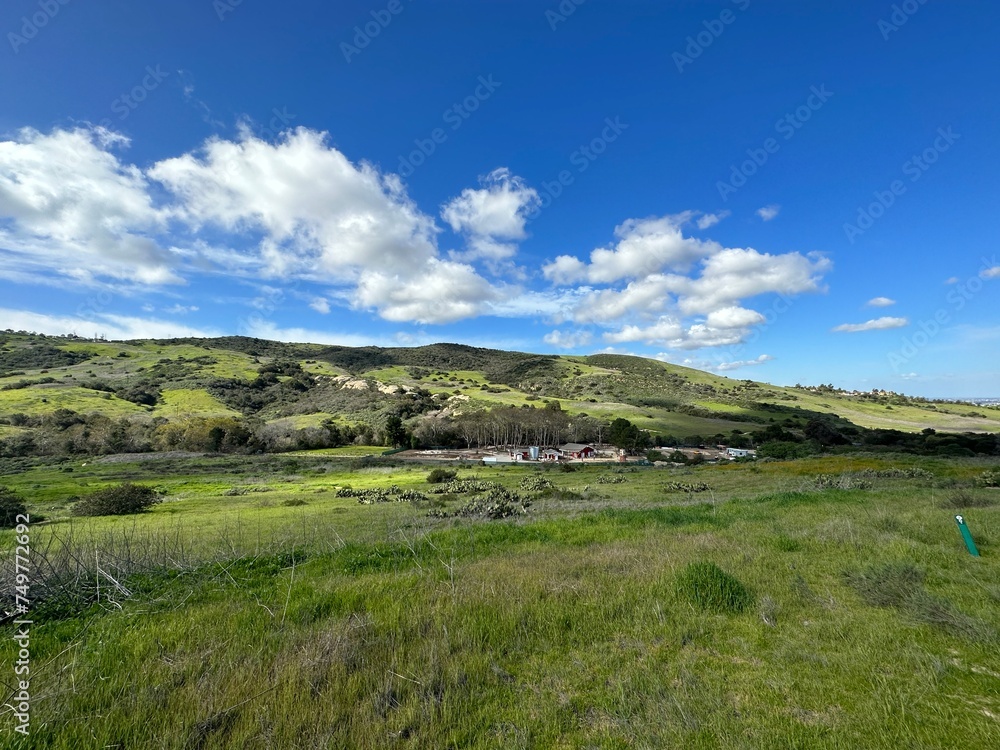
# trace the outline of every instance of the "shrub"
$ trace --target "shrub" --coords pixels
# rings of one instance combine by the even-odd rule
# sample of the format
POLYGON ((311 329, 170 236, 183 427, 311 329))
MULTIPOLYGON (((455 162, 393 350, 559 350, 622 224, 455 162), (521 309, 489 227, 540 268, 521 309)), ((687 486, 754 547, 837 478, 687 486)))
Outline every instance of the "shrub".
POLYGON ((441 468, 434 468, 427 476, 426 481, 430 484, 441 484, 449 482, 457 478, 457 471, 441 468))
POLYGON ((754 596, 738 579, 727 573, 711 562, 698 562, 688 565, 677 578, 677 590, 679 595, 702 610, 724 613, 739 613, 748 609, 754 602, 754 596))
POLYGON ((16 527, 18 523, 17 516, 26 514, 27 510, 22 498, 18 494, 6 487, 0 485, 0 528, 12 528, 16 527))
POLYGON ((484 495, 479 496, 470 501, 464 506, 456 510, 454 515, 458 516, 473 517, 477 516, 489 519, 496 520, 522 515, 528 513, 531 502, 518 494, 502 487, 496 487, 491 489, 484 495))
POLYGON ((693 483, 678 482, 674 481, 664 485, 663 489, 666 491, 692 493, 696 493, 707 492, 711 490, 710 486, 703 482, 692 484, 693 483))
POLYGON ((531 475, 524 478, 520 484, 520 488, 523 490, 532 491, 543 491, 552 488, 552 483, 547 479, 537 475, 531 475))
POLYGON ((986 471, 977 480, 979 485, 985 487, 1000 487, 1000 468, 986 471))
POLYGON ((867 490, 872 488, 871 483, 859 478, 855 475, 848 473, 838 475, 821 474, 816 476, 815 485, 817 489, 867 490))
POLYGON ((596 480, 598 484, 619 484, 627 482, 627 478, 619 474, 606 474, 604 475, 600 475, 596 480))
POLYGON ((141 513, 163 500, 153 488, 126 482, 122 484, 106 488, 80 500, 74 507, 72 511, 74 515, 90 516, 123 515, 141 513))

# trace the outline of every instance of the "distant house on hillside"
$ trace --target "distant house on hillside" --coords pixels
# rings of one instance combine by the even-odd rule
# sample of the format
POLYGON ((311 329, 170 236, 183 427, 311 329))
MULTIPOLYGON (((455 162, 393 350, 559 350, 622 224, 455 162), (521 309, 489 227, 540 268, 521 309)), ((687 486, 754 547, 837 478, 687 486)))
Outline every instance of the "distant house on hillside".
POLYGON ((732 448, 728 448, 726 452, 730 459, 749 457, 755 458, 757 454, 755 450, 732 448))
POLYGON ((564 457, 580 459, 585 458, 593 458, 596 454, 595 450, 591 445, 572 443, 568 443, 559 448, 564 457))

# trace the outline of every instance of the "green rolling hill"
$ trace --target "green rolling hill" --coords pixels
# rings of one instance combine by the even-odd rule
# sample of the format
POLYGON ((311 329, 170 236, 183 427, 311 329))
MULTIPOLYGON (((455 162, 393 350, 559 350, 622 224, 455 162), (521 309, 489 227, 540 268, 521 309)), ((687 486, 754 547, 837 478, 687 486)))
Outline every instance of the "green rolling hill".
POLYGON ((1000 433, 1000 409, 911 398, 895 393, 849 393, 827 387, 781 387, 748 380, 737 380, 662 362, 624 355, 560 356, 491 350, 453 344, 406 348, 348 347, 284 343, 240 337, 109 342, 8 331, 0 335, 0 444, 9 453, 115 452, 189 447, 201 440, 214 449, 257 434, 264 449, 323 447, 324 432, 333 428, 348 441, 388 442, 382 431, 387 419, 396 416, 414 444, 456 439, 455 421, 502 408, 538 407, 562 412, 569 425, 593 425, 624 417, 649 436, 651 444, 700 436, 707 440, 770 429, 798 434, 818 422, 853 440, 864 430, 918 432, 1000 433), (229 438, 207 437, 217 427, 229 438))

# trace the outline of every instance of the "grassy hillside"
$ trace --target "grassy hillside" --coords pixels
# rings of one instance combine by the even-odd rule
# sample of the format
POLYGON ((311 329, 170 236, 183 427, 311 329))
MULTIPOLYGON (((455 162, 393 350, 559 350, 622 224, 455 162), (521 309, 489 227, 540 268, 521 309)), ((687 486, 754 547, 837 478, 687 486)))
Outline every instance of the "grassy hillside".
POLYGON ((355 348, 283 343, 238 337, 198 340, 104 342, 10 333, 0 334, 0 422, 7 440, 35 435, 35 449, 45 452, 102 452, 174 447, 210 431, 209 420, 244 421, 266 449, 285 449, 324 439, 330 425, 337 425, 348 440, 381 441, 386 418, 395 415, 422 440, 442 439, 433 419, 446 426, 455 416, 498 407, 557 406, 576 424, 586 417, 609 421, 622 416, 649 434, 654 442, 666 438, 720 440, 736 431, 750 433, 774 425, 798 431, 817 419, 850 436, 854 427, 905 431, 1000 432, 1000 409, 914 400, 894 393, 850 394, 829 389, 789 388, 727 378, 647 359, 615 355, 561 357, 489 350, 451 344, 409 348, 355 348), (104 434, 115 429, 129 433, 114 439, 104 434), (114 424, 93 423, 92 414, 114 424), (164 420, 178 427, 171 432, 163 427, 164 420))
MULTIPOLYGON (((454 514, 477 494, 427 483, 427 467, 309 456, 12 461, 0 464, 7 483, 28 499, 35 596, 41 596, 48 562, 76 577, 62 599, 36 603, 31 631, 31 741, 19 741, 7 716, 0 730, 5 747, 320 748, 762 748, 991 747, 998 731, 1000 491, 975 483, 996 461, 864 455, 676 470, 587 467, 570 473, 521 467, 460 469, 459 478, 495 483, 529 501, 528 513, 502 521, 454 514), (165 502, 134 518, 72 518, 73 499, 126 479, 160 488, 165 502), (984 554, 975 559, 964 550, 953 518, 963 513, 984 554), (368 490, 411 500, 362 505, 355 495, 368 490)), ((0 531, 3 563, 13 558, 14 531, 0 531)), ((16 643, 0 639, 0 663, 12 664, 16 643)))

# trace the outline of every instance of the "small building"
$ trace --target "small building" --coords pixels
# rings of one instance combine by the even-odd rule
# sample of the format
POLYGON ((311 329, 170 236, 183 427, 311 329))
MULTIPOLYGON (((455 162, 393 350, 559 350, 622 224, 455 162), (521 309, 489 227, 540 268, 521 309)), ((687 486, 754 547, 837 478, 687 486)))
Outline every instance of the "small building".
POLYGON ((562 457, 562 453, 558 449, 548 448, 541 451, 539 455, 540 460, 545 461, 551 461, 558 462, 562 457))
POLYGON ((509 454, 495 454, 487 455, 482 458, 482 462, 487 465, 506 464, 516 463, 519 460, 513 456, 515 455, 509 454))
POLYGON ((744 458, 748 457, 755 458, 757 454, 756 450, 733 448, 728 448, 726 451, 727 456, 731 459, 744 458))
POLYGON ((565 457, 569 457, 577 459, 592 458, 597 454, 593 446, 583 444, 569 443, 560 447, 560 451, 565 457))

